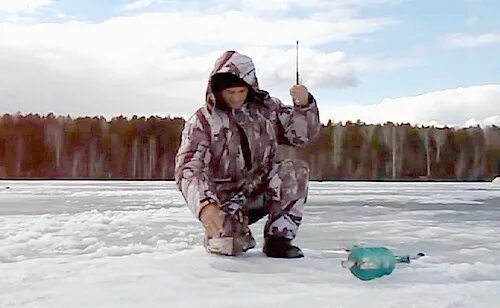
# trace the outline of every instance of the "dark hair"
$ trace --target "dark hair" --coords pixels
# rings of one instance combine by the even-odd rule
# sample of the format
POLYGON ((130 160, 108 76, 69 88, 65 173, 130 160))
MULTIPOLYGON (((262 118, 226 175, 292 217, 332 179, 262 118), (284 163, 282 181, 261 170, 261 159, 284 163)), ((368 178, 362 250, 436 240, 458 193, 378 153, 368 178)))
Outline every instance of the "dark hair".
POLYGON ((253 99, 255 97, 254 92, 251 86, 247 84, 244 80, 230 73, 218 73, 212 76, 211 83, 212 93, 214 93, 216 100, 215 104, 219 108, 225 110, 229 109, 223 100, 222 95, 222 90, 233 87, 247 87, 249 91, 248 92, 246 100, 248 101, 253 99))
POLYGON ((212 93, 216 93, 225 89, 233 87, 244 86, 250 89, 252 88, 246 83, 246 82, 237 76, 234 75, 230 73, 218 73, 214 75, 213 74, 211 81, 212 93))

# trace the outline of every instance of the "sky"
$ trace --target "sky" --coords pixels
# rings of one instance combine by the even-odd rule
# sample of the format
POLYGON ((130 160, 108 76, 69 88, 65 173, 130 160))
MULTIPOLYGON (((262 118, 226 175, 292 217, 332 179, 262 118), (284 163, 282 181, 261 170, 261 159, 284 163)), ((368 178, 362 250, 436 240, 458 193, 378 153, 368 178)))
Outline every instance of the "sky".
POLYGON ((388 122, 460 126, 500 124, 500 22, 496 14, 500 11, 500 2, 492 0, 464 0, 456 1, 430 0, 265 0, 194 0, 190 1, 172 0, 0 0, 0 113, 31 113, 79 116, 103 116, 109 119, 115 116, 189 116, 204 103, 204 95, 209 74, 218 56, 225 50, 236 50, 251 57, 255 63, 260 86, 286 103, 292 103, 288 93, 295 80, 296 41, 299 41, 299 66, 301 81, 317 99, 322 122, 361 121, 368 123, 383 123, 388 122))

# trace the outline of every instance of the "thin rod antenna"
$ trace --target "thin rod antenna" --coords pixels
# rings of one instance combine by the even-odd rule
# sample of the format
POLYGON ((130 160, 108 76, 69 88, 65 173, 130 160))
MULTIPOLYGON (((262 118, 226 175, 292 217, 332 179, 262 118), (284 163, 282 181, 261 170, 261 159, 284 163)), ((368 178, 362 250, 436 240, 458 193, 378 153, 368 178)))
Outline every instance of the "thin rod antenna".
POLYGON ((299 41, 296 41, 296 84, 299 85, 299 62, 298 53, 299 41))

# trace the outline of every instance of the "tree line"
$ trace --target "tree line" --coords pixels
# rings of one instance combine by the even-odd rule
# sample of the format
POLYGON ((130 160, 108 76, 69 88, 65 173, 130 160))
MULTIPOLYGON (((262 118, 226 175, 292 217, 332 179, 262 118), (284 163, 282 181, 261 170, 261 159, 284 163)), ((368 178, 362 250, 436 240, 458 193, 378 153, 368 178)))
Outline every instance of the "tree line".
MULTIPOLYGON (((0 178, 8 179, 39 178, 64 179, 174 179, 174 158, 180 143, 181 133, 184 126, 184 119, 177 117, 115 117, 109 120, 102 117, 81 117, 73 119, 69 116, 5 114, 0 118, 0 178)), ((322 126, 318 138, 308 146, 300 149, 280 146, 279 157, 301 158, 309 163, 313 180, 490 180, 500 173, 500 127, 441 128, 390 123, 371 125, 360 122, 335 123, 331 120, 322 126)))

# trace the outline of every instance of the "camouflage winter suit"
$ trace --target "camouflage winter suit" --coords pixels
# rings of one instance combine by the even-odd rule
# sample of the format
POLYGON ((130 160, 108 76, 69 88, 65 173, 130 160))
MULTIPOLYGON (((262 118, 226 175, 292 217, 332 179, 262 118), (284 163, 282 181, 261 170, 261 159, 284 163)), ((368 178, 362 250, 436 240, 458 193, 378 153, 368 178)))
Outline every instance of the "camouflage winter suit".
POLYGON ((318 134, 320 126, 317 105, 313 97, 309 94, 309 104, 305 106, 286 106, 278 100, 259 88, 252 60, 248 57, 233 51, 227 51, 218 59, 211 74, 206 94, 206 104, 197 110, 187 122, 183 131, 181 144, 176 157, 175 173, 177 185, 192 212, 198 218, 203 207, 211 203, 219 204, 221 209, 225 213, 224 230, 219 239, 229 238, 232 242, 229 248, 215 247, 217 241, 212 245, 206 237, 205 246, 209 251, 227 254, 243 249, 251 248, 255 243, 244 242, 251 236, 248 226, 250 216, 252 221, 269 213, 264 232, 264 236, 273 236, 291 239, 295 237, 302 218, 304 205, 307 197, 309 169, 305 162, 297 160, 276 161, 275 156, 278 144, 297 146, 304 146, 318 134), (211 81, 213 74, 229 72, 244 80, 253 90, 255 94, 251 100, 244 103, 240 109, 224 110, 216 106, 214 93, 212 93, 211 81), (249 141, 244 143, 250 153, 250 161, 245 162, 242 147, 242 138, 249 141))

